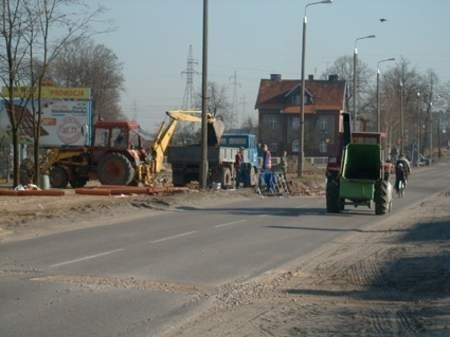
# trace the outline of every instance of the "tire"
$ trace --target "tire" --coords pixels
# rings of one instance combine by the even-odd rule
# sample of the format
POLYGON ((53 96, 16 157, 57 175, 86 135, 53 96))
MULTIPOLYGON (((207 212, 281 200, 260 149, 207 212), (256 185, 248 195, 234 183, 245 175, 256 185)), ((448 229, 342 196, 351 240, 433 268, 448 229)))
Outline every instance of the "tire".
POLYGON ((337 180, 333 179, 329 179, 328 181, 327 179, 326 190, 326 208, 327 212, 334 213, 338 213, 344 209, 344 204, 343 200, 339 197, 339 184, 337 180))
POLYGON ((72 188, 80 188, 85 186, 88 180, 88 178, 74 175, 69 181, 72 188))
POLYGON ((389 210, 389 206, 390 200, 388 193, 388 182, 383 180, 378 180, 375 186, 375 193, 374 197, 375 205, 375 214, 378 215, 382 215, 386 214, 389 210))
POLYGON ((233 179, 231 171, 229 167, 222 167, 221 172, 221 180, 220 178, 221 183, 224 188, 231 188, 233 185, 233 179))
POLYGON ((186 183, 185 182, 184 174, 182 173, 173 173, 172 176, 172 184, 176 187, 178 187, 185 186, 186 183))
POLYGON ((121 153, 114 152, 108 154, 102 159, 100 161, 97 168, 97 175, 100 182, 104 185, 129 185, 133 180, 135 176, 135 170, 131 162, 125 155, 121 153))
POLYGON ((49 178, 50 182, 50 186, 53 188, 66 188, 69 181, 69 176, 65 167, 61 166, 54 166, 50 171, 49 178))

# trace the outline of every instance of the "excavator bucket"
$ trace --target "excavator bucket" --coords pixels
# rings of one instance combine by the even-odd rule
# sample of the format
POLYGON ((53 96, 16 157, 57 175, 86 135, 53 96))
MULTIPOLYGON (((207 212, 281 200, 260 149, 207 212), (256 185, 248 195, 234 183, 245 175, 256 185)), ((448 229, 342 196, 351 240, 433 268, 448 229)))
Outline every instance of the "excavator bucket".
MULTIPOLYGON (((215 146, 219 145, 222 136, 225 128, 223 121, 216 118, 209 114, 207 117, 208 121, 207 134, 207 138, 208 146, 215 146)), ((184 121, 188 122, 201 123, 201 111, 178 110, 166 111, 168 116, 177 121, 184 121)))
POLYGON ((208 140, 208 146, 216 146, 220 145, 221 138, 224 132, 225 127, 223 121, 212 117, 208 119, 208 126, 207 130, 208 136, 207 134, 208 140))

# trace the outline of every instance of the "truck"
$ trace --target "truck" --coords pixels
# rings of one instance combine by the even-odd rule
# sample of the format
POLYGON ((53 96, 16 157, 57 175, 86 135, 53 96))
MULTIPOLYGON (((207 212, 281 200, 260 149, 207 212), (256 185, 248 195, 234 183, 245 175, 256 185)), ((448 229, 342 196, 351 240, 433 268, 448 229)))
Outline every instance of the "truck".
POLYGON ((352 205, 356 207, 360 205, 364 205, 370 208, 374 205, 375 210, 375 214, 380 215, 385 214, 391 210, 392 206, 392 186, 389 180, 391 169, 391 164, 383 162, 382 144, 383 134, 372 132, 363 132, 351 133, 350 126, 350 116, 346 113, 341 113, 344 130, 340 135, 340 147, 336 157, 330 158, 326 172, 327 181, 326 186, 326 208, 328 212, 337 213, 343 211, 346 205, 352 205))
MULTIPOLYGON (((211 183, 215 182, 220 183, 223 188, 233 188, 236 177, 236 173, 234 167, 235 157, 240 148, 243 148, 244 161, 244 186, 248 187, 257 185, 258 161, 258 152, 256 139, 256 135, 248 133, 225 133, 221 135, 217 133, 210 132, 208 136, 208 182, 211 183)), ((198 144, 183 146, 171 146, 168 150, 167 161, 172 165, 172 181, 175 186, 183 186, 192 181, 199 181, 200 174, 201 152, 201 146, 198 144)))
MULTIPOLYGON (((53 147, 48 149, 46 157, 40 165, 41 172, 48 172, 51 186, 55 188, 65 188, 69 183, 74 188, 83 187, 89 180, 98 179, 103 185, 137 185, 141 183, 145 185, 153 185, 157 174, 163 169, 164 155, 175 131, 176 125, 180 121, 199 123, 201 119, 192 111, 173 110, 167 112, 170 122, 162 122, 153 140, 150 135, 143 130, 137 122, 131 121, 106 121, 100 120, 96 122, 92 131, 93 136, 92 143, 88 146, 53 147)), ((31 170, 24 165, 21 171, 21 176, 30 179, 31 170)), ((215 119, 209 116, 207 124, 215 125, 215 119)))

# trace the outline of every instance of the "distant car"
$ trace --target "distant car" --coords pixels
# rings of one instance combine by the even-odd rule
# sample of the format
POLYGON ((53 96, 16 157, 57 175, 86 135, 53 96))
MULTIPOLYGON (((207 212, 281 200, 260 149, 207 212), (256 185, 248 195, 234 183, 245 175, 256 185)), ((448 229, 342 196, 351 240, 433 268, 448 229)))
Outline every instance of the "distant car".
POLYGON ((419 166, 426 166, 430 165, 430 160, 429 158, 424 156, 421 154, 420 153, 419 158, 417 164, 419 166))

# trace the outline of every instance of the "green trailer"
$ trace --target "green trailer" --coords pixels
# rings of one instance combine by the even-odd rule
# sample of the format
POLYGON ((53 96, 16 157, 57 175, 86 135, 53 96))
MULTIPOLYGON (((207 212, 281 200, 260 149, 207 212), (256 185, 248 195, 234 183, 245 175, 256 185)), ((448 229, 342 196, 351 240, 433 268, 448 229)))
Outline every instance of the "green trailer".
POLYGON ((381 148, 380 144, 371 144, 349 143, 344 148, 342 155, 341 166, 338 174, 328 177, 327 181, 326 200, 328 212, 339 212, 345 209, 345 205, 353 205, 356 207, 360 205, 365 205, 371 208, 375 205, 375 214, 384 214, 390 211, 392 204, 392 186, 389 181, 389 175, 386 171, 383 165, 381 148))

